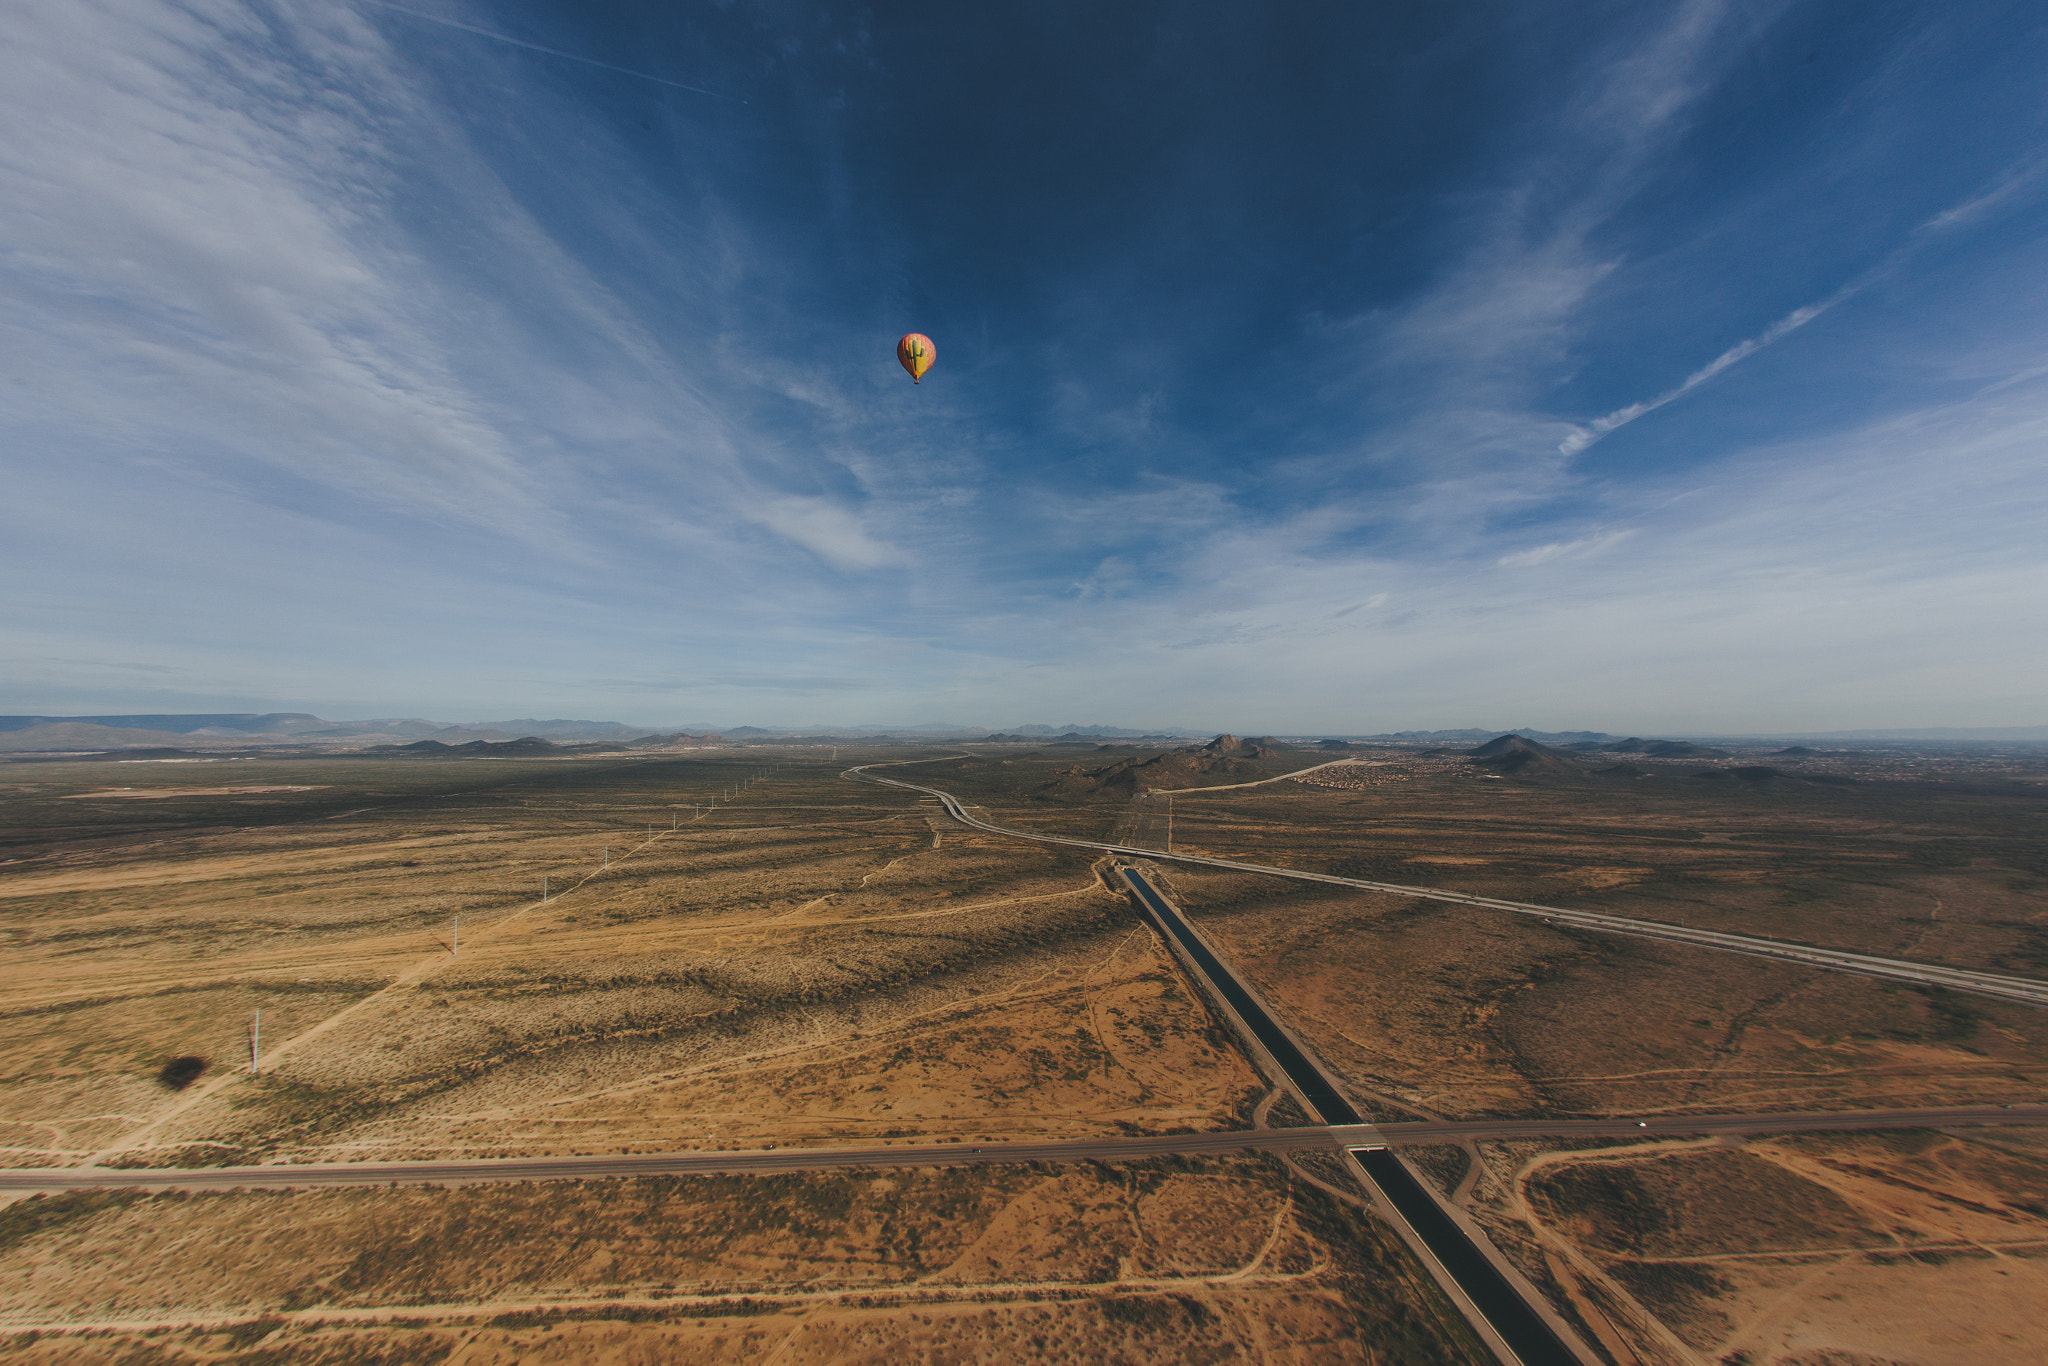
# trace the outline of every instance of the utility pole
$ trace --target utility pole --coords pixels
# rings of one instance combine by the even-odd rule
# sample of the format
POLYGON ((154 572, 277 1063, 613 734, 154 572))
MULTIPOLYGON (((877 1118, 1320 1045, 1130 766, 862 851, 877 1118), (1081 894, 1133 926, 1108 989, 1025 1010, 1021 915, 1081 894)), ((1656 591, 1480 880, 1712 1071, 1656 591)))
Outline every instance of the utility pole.
POLYGON ((605 869, 608 869, 609 863, 609 850, 608 846, 604 846, 604 861, 603 865, 605 869))
POLYGON ((1173 809, 1173 797, 1170 791, 1167 795, 1168 813, 1165 853, 1172 853, 1173 809))
POLYGON ((548 878, 544 873, 543 882, 543 903, 545 904, 549 901, 548 878))
POLYGON ((250 1070, 252 1074, 258 1072, 258 1061, 260 1053, 260 1020, 261 1012, 258 1008, 254 1013, 250 1034, 250 1070))
POLYGON ((459 915, 454 917, 453 928, 451 938, 451 956, 459 956, 459 915))

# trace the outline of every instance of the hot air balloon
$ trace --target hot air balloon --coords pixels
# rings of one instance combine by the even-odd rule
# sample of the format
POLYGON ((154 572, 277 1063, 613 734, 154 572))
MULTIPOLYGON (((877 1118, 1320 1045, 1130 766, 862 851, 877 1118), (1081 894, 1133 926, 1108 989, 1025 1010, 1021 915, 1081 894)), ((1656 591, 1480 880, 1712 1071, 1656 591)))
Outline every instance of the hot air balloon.
POLYGON ((912 376, 914 384, 920 382, 922 374, 928 371, 935 359, 936 351, 933 343, 926 335, 913 332, 900 339, 897 348, 897 356, 904 369, 912 376))

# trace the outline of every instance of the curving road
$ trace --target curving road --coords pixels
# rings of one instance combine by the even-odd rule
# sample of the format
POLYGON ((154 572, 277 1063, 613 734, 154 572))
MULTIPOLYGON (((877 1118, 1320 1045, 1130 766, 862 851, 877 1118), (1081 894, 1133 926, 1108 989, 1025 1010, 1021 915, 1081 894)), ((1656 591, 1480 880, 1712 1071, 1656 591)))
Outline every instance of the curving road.
POLYGON ((1484 897, 1448 890, 1392 884, 1197 855, 1175 853, 1044 834, 997 825, 971 815, 959 798, 940 789, 875 775, 865 770, 881 765, 862 765, 845 771, 848 776, 927 794, 938 799, 953 818, 968 826, 998 835, 1158 861, 1222 868, 1501 911, 1539 918, 1546 923, 1602 933, 1688 945, 1926 986, 1932 986, 2048 1008, 2048 982, 1816 947, 1809 945, 1576 910, 1484 897))

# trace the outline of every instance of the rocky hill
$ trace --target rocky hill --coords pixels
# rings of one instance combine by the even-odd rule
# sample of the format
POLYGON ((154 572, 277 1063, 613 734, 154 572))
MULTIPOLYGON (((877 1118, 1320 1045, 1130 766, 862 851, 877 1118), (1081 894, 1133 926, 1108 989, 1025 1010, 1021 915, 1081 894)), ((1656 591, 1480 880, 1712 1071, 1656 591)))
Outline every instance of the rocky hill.
POLYGON ((1474 764, 1497 773, 1521 776, 1578 776, 1586 771, 1573 757, 1520 735, 1513 733, 1500 736, 1470 751, 1474 764))
POLYGON ((1146 757, 1134 755, 1094 769, 1080 764, 1060 774, 1040 790, 1048 795, 1077 796, 1105 793, 1129 796, 1151 790, 1175 790, 1255 781, 1274 776, 1273 768, 1258 761, 1274 758, 1291 748, 1269 736, 1248 741, 1224 734, 1207 743, 1146 757))
POLYGON ((383 757, 434 758, 501 757, 542 757, 607 752, 622 752, 627 747, 620 743, 597 742, 562 745, 537 737, 528 736, 506 741, 479 740, 453 745, 437 740, 423 740, 403 745, 381 745, 368 747, 361 753, 383 757))
POLYGON ((1228 734, 1223 734, 1204 745, 1188 747, 1188 752, 1214 757, 1259 758, 1277 757, 1280 753, 1294 748, 1268 735, 1245 741, 1228 734))

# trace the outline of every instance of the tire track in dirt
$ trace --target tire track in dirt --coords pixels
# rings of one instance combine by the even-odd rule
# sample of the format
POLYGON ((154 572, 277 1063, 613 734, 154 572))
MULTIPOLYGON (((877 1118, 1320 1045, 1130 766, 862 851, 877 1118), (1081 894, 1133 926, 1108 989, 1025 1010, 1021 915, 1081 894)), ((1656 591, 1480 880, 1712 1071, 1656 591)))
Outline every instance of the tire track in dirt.
POLYGON ((1638 1355, 1626 1345, 1626 1336, 1647 1336, 1691 1366, 1707 1366, 1703 1359, 1656 1315, 1591 1260, 1569 1236, 1556 1229, 1541 1217, 1527 1191, 1531 1180, 1544 1169, 1587 1161, 1612 1160, 1616 1154, 1642 1155, 1654 1152, 1693 1150, 1713 1147, 1715 1139, 1683 1140, 1617 1149, 1591 1149, 1537 1154, 1523 1162, 1503 1184, 1509 1213, 1534 1233, 1554 1276, 1585 1322, 1622 1361, 1638 1355), (1577 1281, 1591 1285, 1637 1320, 1627 1335, 1585 1293, 1577 1281))
POLYGON ((1229 1287, 1297 1285, 1317 1279, 1328 1267, 1319 1265, 1300 1272, 1260 1271, 1236 1280, 1233 1273, 1118 1278, 1107 1280, 1018 1280, 981 1282, 866 1284, 795 1291, 779 1291, 750 1288, 705 1294, 667 1293, 619 1293, 524 1297, 464 1302, 418 1302, 357 1307, 328 1307, 291 1311, 253 1309, 147 1317, 30 1321, 0 1318, 0 1326, 10 1333, 89 1334, 198 1328, 283 1320, 295 1325, 377 1324, 414 1317, 465 1320, 569 1310, 684 1311, 726 1307, 737 1317, 759 1319, 759 1305, 822 1305, 845 1300, 896 1300, 911 1305, 980 1304, 1012 1301, 1035 1305, 1050 1299, 1106 1298, 1121 1293, 1159 1294, 1229 1287))
MULTIPOLYGON (((430 978, 436 971, 456 961, 456 954, 436 952, 386 985, 275 1046, 255 1059, 257 1071, 272 1067, 298 1049, 327 1034, 346 1021, 378 1005, 397 992, 430 978)), ((211 1081, 195 1086, 168 1109, 138 1131, 88 1156, 79 1166, 98 1166, 113 1158, 145 1146, 168 1125, 254 1074, 249 1071, 239 1070, 225 1071, 211 1081)), ((537 909, 551 905, 625 863, 669 832, 662 832, 634 846, 615 864, 609 863, 586 874, 563 892, 516 908, 483 929, 478 937, 488 943, 509 925, 537 909)))

